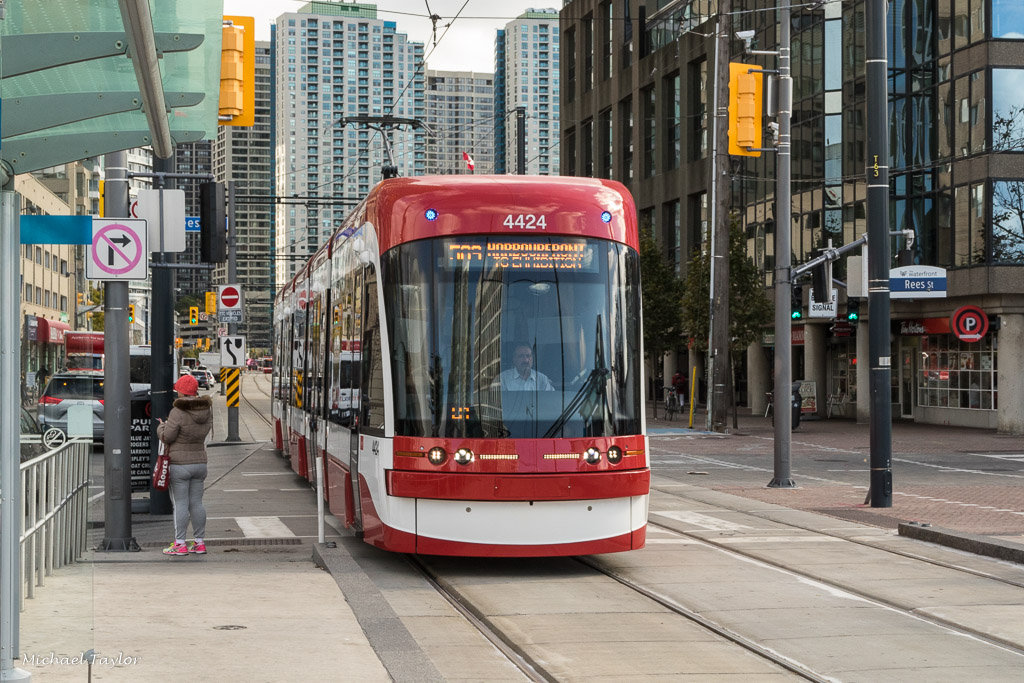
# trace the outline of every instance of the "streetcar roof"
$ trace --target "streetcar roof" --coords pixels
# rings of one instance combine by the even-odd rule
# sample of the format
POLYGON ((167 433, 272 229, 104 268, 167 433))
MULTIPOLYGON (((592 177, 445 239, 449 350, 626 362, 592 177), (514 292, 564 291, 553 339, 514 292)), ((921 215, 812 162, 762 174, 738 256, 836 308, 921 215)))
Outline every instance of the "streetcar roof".
POLYGON ((536 230, 509 228, 508 217, 533 216, 535 220, 544 215, 547 233, 570 234, 614 240, 639 249, 635 205, 626 187, 613 180, 574 177, 495 175, 488 176, 444 175, 395 178, 378 183, 365 201, 366 218, 376 227, 381 253, 401 243, 435 236, 496 233, 505 235, 543 232, 536 230), (428 209, 437 213, 433 220, 427 217, 428 209))

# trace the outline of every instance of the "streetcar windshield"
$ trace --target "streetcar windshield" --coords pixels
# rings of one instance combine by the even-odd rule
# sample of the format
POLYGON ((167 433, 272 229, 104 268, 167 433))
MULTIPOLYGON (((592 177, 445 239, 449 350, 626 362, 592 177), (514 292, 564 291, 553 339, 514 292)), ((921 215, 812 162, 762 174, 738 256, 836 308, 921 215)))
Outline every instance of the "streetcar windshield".
POLYGON ((490 236, 428 239, 398 246, 386 253, 381 261, 389 329, 393 340, 391 357, 396 435, 414 436, 490 438, 564 438, 640 434, 641 386, 639 263, 636 252, 623 245, 602 240, 559 236, 490 236))

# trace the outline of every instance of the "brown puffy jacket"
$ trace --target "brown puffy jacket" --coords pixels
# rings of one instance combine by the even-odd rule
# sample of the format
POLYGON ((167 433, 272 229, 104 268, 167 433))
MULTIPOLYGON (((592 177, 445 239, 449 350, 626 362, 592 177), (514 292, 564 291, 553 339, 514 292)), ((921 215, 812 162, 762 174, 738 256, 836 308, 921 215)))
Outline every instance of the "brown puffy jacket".
POLYGON ((212 430, 212 400, 207 397, 183 397, 175 400, 167 420, 158 426, 158 437, 165 442, 171 464, 177 465, 207 463, 207 456, 204 443, 207 435, 212 430))

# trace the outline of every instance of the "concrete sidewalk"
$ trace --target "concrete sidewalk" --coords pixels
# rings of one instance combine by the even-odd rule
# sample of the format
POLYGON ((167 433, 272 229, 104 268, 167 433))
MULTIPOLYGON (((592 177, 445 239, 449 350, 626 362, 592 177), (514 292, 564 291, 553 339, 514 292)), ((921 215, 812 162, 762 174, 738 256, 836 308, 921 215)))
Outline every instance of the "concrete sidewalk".
MULTIPOLYGON (((199 681, 390 680, 334 579, 312 563, 312 547, 316 540, 316 521, 309 488, 269 446, 269 427, 243 402, 239 435, 251 443, 211 444, 204 502, 208 512, 207 541, 209 552, 205 556, 169 557, 160 552, 173 538, 172 516, 133 515, 132 532, 142 552, 110 553, 89 551, 80 562, 55 571, 21 615, 19 659, 14 664, 42 682, 89 681, 82 653, 91 649, 97 654, 91 673, 93 681, 160 681, 180 679, 199 681)), ((94 549, 103 538, 101 497, 91 505, 89 547, 94 549)), ((223 398, 214 394, 216 434, 226 435, 226 412, 223 398)), ((329 537, 336 541, 338 534, 328 527, 329 537)))

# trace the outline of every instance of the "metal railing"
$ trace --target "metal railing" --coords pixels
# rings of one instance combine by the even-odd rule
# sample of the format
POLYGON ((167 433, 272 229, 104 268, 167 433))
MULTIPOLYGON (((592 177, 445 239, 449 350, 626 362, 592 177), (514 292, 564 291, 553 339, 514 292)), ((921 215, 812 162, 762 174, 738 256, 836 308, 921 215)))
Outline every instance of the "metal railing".
POLYGON ((23 510, 20 540, 21 575, 26 589, 21 591, 20 610, 24 611, 26 598, 35 598, 35 588, 45 586, 45 577, 53 575, 53 570, 75 562, 84 552, 87 542, 87 520, 89 465, 92 443, 91 439, 73 438, 57 448, 20 464, 23 510))

